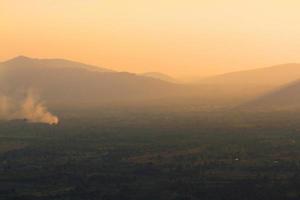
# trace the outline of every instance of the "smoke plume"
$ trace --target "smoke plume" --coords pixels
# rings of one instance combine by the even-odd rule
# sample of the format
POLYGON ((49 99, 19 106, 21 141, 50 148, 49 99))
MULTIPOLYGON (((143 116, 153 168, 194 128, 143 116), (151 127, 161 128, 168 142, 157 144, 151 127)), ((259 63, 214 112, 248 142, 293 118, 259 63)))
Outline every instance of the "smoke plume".
POLYGON ((59 120, 58 117, 50 113, 42 101, 40 101, 39 97, 36 95, 31 91, 29 91, 25 96, 25 98, 21 99, 12 98, 5 95, 0 96, 0 120, 8 120, 23 119, 31 123, 44 123, 53 125, 58 124, 59 120))

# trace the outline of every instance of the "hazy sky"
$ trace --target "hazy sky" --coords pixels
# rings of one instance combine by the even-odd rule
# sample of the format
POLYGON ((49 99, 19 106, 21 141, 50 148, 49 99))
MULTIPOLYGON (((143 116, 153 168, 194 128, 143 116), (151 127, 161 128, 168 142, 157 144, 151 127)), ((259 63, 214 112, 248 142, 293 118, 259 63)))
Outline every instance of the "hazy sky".
POLYGON ((123 70, 135 72, 156 71, 164 72, 176 76, 200 76, 227 71, 272 65, 289 62, 300 62, 300 0, 294 0, 150 0, 19 0, 0 0, 0 60, 5 60, 18 55, 26 55, 32 57, 60 57, 84 62, 118 70, 123 70))

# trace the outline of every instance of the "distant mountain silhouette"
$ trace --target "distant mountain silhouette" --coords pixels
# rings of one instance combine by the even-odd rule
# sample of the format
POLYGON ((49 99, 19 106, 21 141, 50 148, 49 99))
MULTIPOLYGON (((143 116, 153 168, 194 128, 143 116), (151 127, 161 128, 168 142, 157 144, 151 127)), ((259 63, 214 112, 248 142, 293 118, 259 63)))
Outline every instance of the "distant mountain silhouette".
POLYGON ((300 64, 292 63, 288 64, 277 65, 269 67, 250 70, 240 71, 219 75, 212 77, 206 78, 196 83, 203 88, 210 88, 211 93, 215 93, 217 98, 225 97, 238 98, 242 98, 246 100, 252 99, 270 92, 282 86, 290 83, 299 79, 300 77, 300 64))
POLYGON ((300 78, 300 64, 288 64, 259 69, 226 74, 206 79, 199 84, 193 85, 185 85, 176 84, 171 77, 160 73, 147 73, 138 75, 126 72, 118 72, 107 69, 62 59, 34 59, 22 56, 10 60, 0 63, 0 95, 9 95, 19 96, 24 94, 29 90, 35 90, 47 104, 53 107, 62 107, 66 106, 79 107, 95 106, 107 104, 130 102, 130 104, 137 102, 155 101, 161 103, 164 99, 167 105, 171 105, 171 102, 175 102, 174 104, 186 107, 193 105, 197 106, 200 105, 208 108, 215 107, 215 104, 234 104, 256 98, 256 100, 248 103, 246 107, 266 107, 273 104, 277 108, 289 105, 297 106, 300 101, 300 82, 289 83, 300 78))
POLYGON ((262 86, 277 86, 286 84, 296 80, 300 78, 300 64, 294 63, 285 64, 273 66, 269 67, 243 71, 234 72, 216 76, 204 79, 199 83, 203 84, 218 85, 237 86, 247 86, 251 85, 262 86))
POLYGON ((33 89, 38 92, 42 99, 53 105, 75 105, 86 106, 94 104, 99 104, 103 102, 126 101, 124 100, 158 98, 176 91, 178 85, 160 80, 137 75, 125 72, 116 72, 106 69, 61 59, 34 59, 21 56, 0 64, 0 93, 9 94, 22 93, 29 89, 33 89))
POLYGON ((261 110, 293 110, 300 109, 300 80, 294 82, 281 87, 273 91, 259 97, 254 100, 247 103, 241 107, 242 109, 261 110))
POLYGON ((168 75, 158 72, 149 72, 141 74, 143 76, 154 78, 169 82, 174 83, 179 82, 176 79, 168 75))
POLYGON ((99 67, 97 66, 89 65, 78 62, 62 59, 37 59, 31 58, 24 56, 19 56, 12 59, 2 63, 6 66, 15 68, 16 67, 23 67, 21 68, 28 67, 39 67, 48 68, 46 67, 55 68, 73 68, 84 69, 93 71, 104 72, 113 72, 113 70, 108 69, 99 67))

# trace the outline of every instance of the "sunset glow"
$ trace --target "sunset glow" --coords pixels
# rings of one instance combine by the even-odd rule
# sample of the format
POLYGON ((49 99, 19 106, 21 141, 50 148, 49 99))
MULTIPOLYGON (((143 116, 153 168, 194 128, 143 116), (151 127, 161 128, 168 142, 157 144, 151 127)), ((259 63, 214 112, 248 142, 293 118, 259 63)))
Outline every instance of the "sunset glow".
POLYGON ((299 10, 300 2, 295 0, 255 0, 251 1, 229 0, 189 0, 185 1, 173 0, 155 0, 151 1, 135 0, 122 1, 117 0, 0 0, 0 45, 0 60, 3 61, 18 55, 24 55, 32 57, 52 58, 61 57, 101 66, 115 70, 137 72, 157 71, 167 73, 176 77, 182 77, 203 76, 230 71, 268 66, 276 64, 300 61, 300 35, 299 10))

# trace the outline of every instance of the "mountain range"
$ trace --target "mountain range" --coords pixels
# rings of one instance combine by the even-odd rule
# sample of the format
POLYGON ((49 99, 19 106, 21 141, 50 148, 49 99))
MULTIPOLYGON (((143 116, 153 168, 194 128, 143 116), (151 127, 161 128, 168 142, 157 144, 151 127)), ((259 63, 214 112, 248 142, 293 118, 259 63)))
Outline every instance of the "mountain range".
POLYGON ((159 100, 166 98, 170 101, 177 101, 183 98, 181 106, 185 106, 192 102, 185 99, 193 99, 193 105, 197 104, 201 104, 205 101, 213 106, 214 100, 233 99, 241 99, 247 104, 247 108, 254 108, 258 107, 275 109, 300 107, 300 64, 287 64, 251 70, 229 73, 208 78, 201 80, 198 84, 190 85, 179 84, 177 80, 167 75, 157 72, 152 72, 141 74, 137 74, 126 72, 119 72, 108 69, 67 60, 61 59, 37 59, 20 56, 10 60, 0 63, 0 95, 19 96, 23 94, 28 90, 35 90, 47 104, 58 106, 89 106, 115 102, 159 100))
POLYGON ((288 64, 284 64, 250 70, 240 71, 219 75, 207 78, 200 81, 201 84, 221 85, 236 86, 247 86, 251 85, 258 86, 278 86, 282 85, 287 84, 300 78, 300 64, 294 63, 290 63, 288 64))
POLYGON ((258 97, 252 101, 246 103, 243 107, 244 108, 248 110, 252 110, 254 111, 258 110, 269 111, 291 111, 300 110, 300 80, 298 80, 286 85, 284 85, 274 90, 263 95, 258 97))
POLYGON ((104 102, 123 101, 135 99, 145 99, 158 98, 173 93, 177 89, 177 85, 161 80, 138 75, 126 72, 118 72, 107 69, 66 60, 60 59, 36 59, 20 56, 7 61, 0 63, 0 91, 5 94, 10 94, 17 95, 29 89, 37 91, 41 97, 51 104, 60 105, 85 105, 98 104, 104 102))

